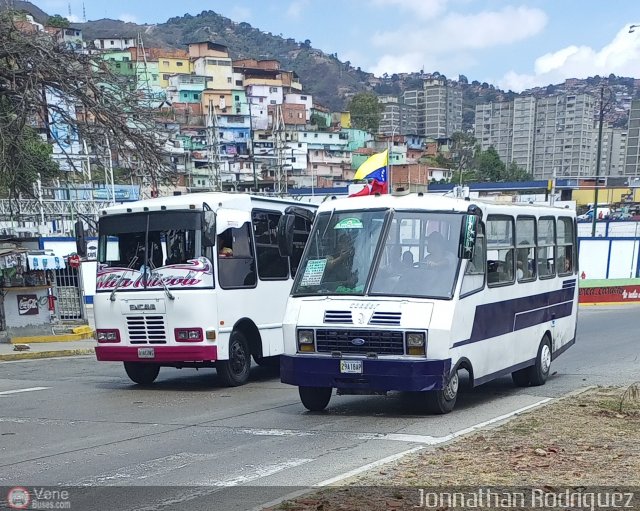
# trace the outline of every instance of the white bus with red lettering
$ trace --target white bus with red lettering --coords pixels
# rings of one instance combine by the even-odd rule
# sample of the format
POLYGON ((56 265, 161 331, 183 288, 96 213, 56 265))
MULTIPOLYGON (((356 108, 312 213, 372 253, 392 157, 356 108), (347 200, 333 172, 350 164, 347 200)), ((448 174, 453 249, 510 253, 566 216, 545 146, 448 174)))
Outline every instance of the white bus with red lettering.
POLYGON ((282 321, 288 295, 314 215, 315 205, 243 194, 201 193, 147 200, 107 208, 100 214, 97 281, 94 307, 97 341, 96 353, 98 361, 123 361, 127 375, 138 384, 150 384, 155 380, 161 367, 215 367, 223 384, 233 387, 245 383, 249 376, 252 358, 259 364, 276 363, 283 350, 282 321), (288 257, 281 257, 276 239, 278 222, 285 212, 294 214, 295 221, 288 226, 295 239, 293 254, 288 257))

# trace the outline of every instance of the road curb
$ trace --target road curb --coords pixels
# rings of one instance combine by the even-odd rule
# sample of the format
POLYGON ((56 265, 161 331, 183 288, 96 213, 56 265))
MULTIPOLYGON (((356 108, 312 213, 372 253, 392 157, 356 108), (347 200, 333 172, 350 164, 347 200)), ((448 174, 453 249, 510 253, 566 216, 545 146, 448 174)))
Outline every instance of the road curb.
POLYGON ((0 361, 6 361, 25 360, 49 358, 67 357, 85 355, 91 355, 95 353, 94 348, 79 348, 77 349, 72 349, 49 351, 22 352, 6 354, 0 354, 0 361))
POLYGON ((61 334, 50 335, 28 336, 12 337, 10 341, 11 344, 25 344, 40 343, 63 342, 72 342, 94 338, 94 332, 89 326, 83 326, 81 327, 74 328, 72 332, 61 334))

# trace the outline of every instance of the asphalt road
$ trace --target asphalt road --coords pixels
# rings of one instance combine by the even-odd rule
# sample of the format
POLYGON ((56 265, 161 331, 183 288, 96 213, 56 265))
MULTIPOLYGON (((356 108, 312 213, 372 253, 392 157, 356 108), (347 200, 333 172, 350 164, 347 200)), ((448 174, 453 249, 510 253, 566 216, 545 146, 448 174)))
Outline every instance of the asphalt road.
POLYGON ((304 411, 295 388, 281 384, 275 374, 257 366, 248 385, 233 389, 219 387, 214 370, 162 369, 156 385, 145 390, 130 383, 119 363, 98 363, 91 357, 23 361, 0 363, 0 486, 72 485, 81 487, 70 492, 71 509, 248 509, 286 494, 298 487, 327 483, 337 477, 389 457, 430 444, 484 422, 495 421, 509 413, 588 385, 624 384, 638 379, 640 336, 640 306, 580 308, 578 343, 553 363, 551 378, 544 387, 516 389, 507 377, 461 393, 454 412, 445 416, 414 416, 400 396, 334 396, 326 412, 317 414, 304 411))

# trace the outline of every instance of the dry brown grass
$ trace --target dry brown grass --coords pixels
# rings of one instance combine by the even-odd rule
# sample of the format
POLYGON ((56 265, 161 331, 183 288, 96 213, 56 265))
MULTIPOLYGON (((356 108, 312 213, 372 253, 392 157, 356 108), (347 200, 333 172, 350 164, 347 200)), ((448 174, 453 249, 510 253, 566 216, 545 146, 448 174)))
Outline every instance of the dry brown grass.
POLYGON ((597 388, 534 410, 516 418, 502 426, 470 435, 446 446, 423 450, 400 461, 364 474, 347 482, 347 486, 320 491, 280 505, 274 509, 309 511, 411 509, 417 504, 416 487, 495 487, 500 488, 523 487, 555 488, 562 487, 621 487, 640 486, 640 403, 634 393, 626 392, 621 412, 620 407, 626 388, 597 388))

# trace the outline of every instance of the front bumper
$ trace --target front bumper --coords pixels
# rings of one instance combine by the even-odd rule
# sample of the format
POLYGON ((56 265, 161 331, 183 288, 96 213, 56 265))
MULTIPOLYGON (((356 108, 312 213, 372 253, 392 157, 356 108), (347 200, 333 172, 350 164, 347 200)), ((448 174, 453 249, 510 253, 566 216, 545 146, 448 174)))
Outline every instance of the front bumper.
POLYGON ((362 359, 363 369, 362 374, 340 374, 340 359, 331 357, 308 355, 281 355, 281 382, 298 386, 321 387, 331 387, 341 389, 346 389, 380 391, 422 391, 439 390, 443 388, 451 370, 451 359, 441 360, 416 360, 362 359))
POLYGON ((217 361, 217 346, 212 346, 128 346, 106 345, 100 345, 95 347, 96 355, 98 361, 111 361, 138 362, 159 363, 190 362, 217 361), (154 358, 141 358, 138 356, 140 348, 150 348, 154 349, 154 358))

